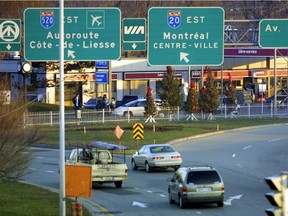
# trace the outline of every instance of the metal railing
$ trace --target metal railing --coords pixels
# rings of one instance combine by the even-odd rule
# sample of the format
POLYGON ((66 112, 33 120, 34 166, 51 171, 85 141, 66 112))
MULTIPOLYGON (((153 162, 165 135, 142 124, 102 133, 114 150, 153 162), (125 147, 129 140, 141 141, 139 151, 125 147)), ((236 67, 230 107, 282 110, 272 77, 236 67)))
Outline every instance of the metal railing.
MULTIPOLYGON (((152 118, 148 116, 132 116, 128 115, 124 116, 119 116, 113 115, 111 111, 104 110, 94 110, 82 109, 80 113, 78 111, 78 114, 73 110, 65 112, 65 124, 97 123, 114 122, 118 122, 122 121, 129 122, 137 121, 146 122, 151 122, 160 120, 175 121, 198 120, 224 118, 239 118, 244 117, 248 118, 255 117, 288 117, 288 105, 279 105, 275 113, 273 104, 255 103, 256 104, 251 104, 239 106, 230 106, 232 107, 224 106, 220 107, 212 114, 200 112, 191 114, 188 113, 178 107, 172 111, 168 109, 162 109, 154 116, 152 118)), ((49 112, 28 112, 24 114, 24 119, 25 125, 49 125, 51 126, 59 124, 59 111, 51 111, 49 112)))

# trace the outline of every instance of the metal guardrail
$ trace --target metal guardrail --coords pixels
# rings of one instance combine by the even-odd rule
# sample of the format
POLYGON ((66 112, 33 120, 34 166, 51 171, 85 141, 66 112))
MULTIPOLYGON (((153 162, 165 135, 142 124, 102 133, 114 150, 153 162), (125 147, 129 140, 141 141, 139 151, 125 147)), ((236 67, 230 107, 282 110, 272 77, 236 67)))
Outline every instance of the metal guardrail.
MULTIPOLYGON (((197 113, 189 114, 178 107, 178 109, 172 113, 170 109, 161 109, 161 113, 153 117, 153 119, 146 116, 131 116, 121 117, 111 114, 111 111, 101 110, 100 111, 94 110, 82 109, 80 115, 75 113, 75 111, 65 111, 65 124, 97 123, 114 122, 131 122, 135 121, 146 122, 155 120, 157 122, 158 120, 175 121, 197 120, 212 119, 222 118, 261 117, 288 117, 288 105, 282 105, 277 107, 276 113, 274 113, 274 109, 273 104, 256 103, 246 105, 238 106, 226 107, 228 106, 219 107, 216 112, 212 114, 202 113, 201 112, 197 113)), ((59 111, 51 111, 49 112, 31 112, 25 113, 24 118, 25 125, 49 125, 51 126, 59 124, 59 111)))

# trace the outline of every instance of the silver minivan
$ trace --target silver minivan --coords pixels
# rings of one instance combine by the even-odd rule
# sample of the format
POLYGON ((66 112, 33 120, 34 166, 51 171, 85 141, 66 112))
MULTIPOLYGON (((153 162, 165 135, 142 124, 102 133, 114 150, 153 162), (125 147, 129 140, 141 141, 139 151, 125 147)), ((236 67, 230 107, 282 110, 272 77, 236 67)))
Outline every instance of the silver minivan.
POLYGON ((169 202, 170 204, 179 203, 180 208, 184 208, 188 203, 216 203, 219 207, 223 207, 224 203, 224 195, 225 189, 223 180, 218 171, 214 168, 210 166, 195 166, 191 167, 180 167, 175 173, 172 178, 169 178, 168 188, 169 202))

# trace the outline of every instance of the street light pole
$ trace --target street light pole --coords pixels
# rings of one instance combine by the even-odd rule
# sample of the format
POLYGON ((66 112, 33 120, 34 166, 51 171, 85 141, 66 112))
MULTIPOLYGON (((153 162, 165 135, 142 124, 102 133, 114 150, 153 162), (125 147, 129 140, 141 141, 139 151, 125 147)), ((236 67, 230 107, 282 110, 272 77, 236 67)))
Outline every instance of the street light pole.
POLYGON ((60 182, 60 188, 59 192, 60 198, 60 216, 66 216, 66 211, 65 190, 65 121, 64 100, 64 22, 63 24, 64 16, 64 0, 59 0, 59 8, 60 6, 59 12, 60 16, 59 20, 60 30, 60 47, 59 51, 60 55, 60 83, 59 81, 60 87, 60 102, 59 111, 60 115, 59 136, 59 158, 60 176, 59 174, 60 182))
POLYGON ((274 49, 274 117, 277 113, 277 82, 276 67, 276 61, 277 53, 277 49, 274 49))

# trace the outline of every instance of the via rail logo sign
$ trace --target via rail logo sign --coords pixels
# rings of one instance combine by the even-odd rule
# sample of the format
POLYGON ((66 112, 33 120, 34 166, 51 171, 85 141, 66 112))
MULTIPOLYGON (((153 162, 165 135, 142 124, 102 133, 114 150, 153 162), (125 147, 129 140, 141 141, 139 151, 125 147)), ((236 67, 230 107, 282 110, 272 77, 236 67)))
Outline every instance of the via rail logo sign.
POLYGON ((0 19, 0 51, 8 51, 6 52, 13 51, 20 51, 21 35, 20 24, 21 26, 21 20, 19 19, 8 20, 6 19, 0 19))

